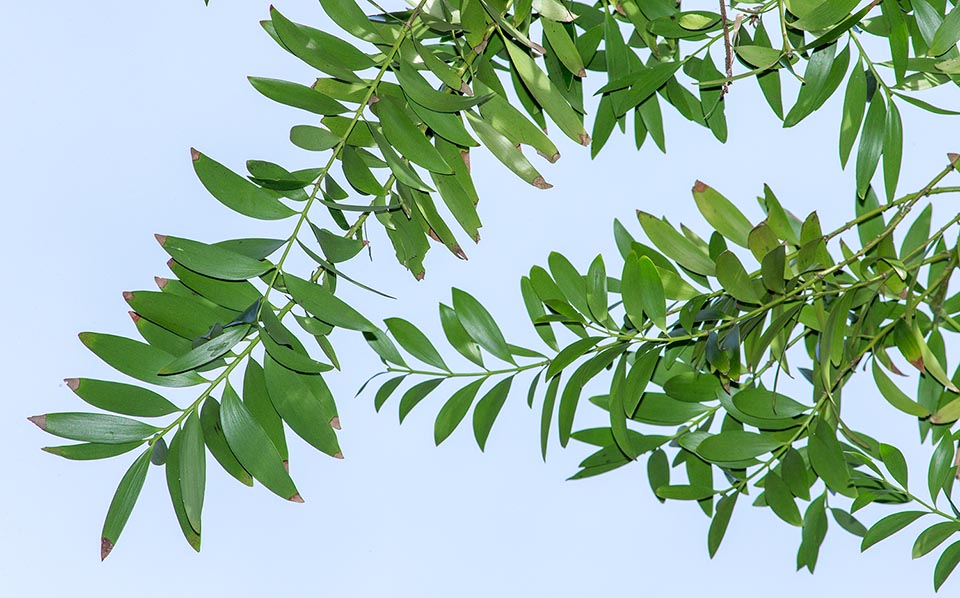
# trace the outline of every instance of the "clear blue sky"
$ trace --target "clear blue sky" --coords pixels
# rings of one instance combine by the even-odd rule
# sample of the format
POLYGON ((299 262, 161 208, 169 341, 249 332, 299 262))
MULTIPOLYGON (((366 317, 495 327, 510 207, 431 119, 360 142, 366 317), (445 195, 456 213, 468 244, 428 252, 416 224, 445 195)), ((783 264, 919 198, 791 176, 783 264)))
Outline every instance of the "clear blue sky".
MULTIPOLYGON (((267 3, 188 0, 165 2, 100 1, 69 3, 38 0, 8 5, 0 55, 5 91, 0 96, 0 152, 6 180, 0 247, 7 263, 2 296, 4 397, 0 405, 0 464, 7 488, 0 503, 0 593, 6 596, 195 595, 325 594, 351 596, 581 596, 619 593, 692 595, 735 588, 743 596, 805 596, 844 589, 879 595, 932 595, 932 558, 911 562, 909 532, 859 555, 858 542, 832 524, 815 576, 793 571, 799 532, 742 500, 717 559, 707 559, 705 537, 708 520, 691 504, 660 505, 650 495, 642 463, 583 482, 564 482, 588 449, 553 447, 546 465, 538 457, 538 413, 527 411, 521 391, 510 399, 482 455, 465 426, 440 448, 433 447, 432 427, 439 394, 398 426, 395 401, 376 416, 370 395, 352 398, 361 381, 378 370, 378 360, 351 337, 339 348, 346 372, 330 378, 341 408, 345 461, 334 461, 293 442, 291 468, 307 503, 287 504, 260 487, 245 489, 209 463, 202 554, 196 555, 180 537, 159 468, 153 468, 136 509, 109 560, 99 563, 99 535, 107 504, 130 459, 69 463, 38 450, 55 442, 24 420, 37 413, 82 409, 62 377, 116 377, 76 340, 81 329, 134 335, 121 291, 152 288, 154 275, 165 275, 166 256, 151 238, 157 232, 211 241, 246 236, 287 235, 286 230, 231 214, 203 191, 192 172, 187 148, 194 146, 239 171, 250 157, 301 167, 318 165, 286 141, 290 125, 310 123, 309 115, 268 102, 246 83, 247 74, 310 81, 310 71, 279 49, 256 23, 267 16, 267 3)), ((631 138, 615 138, 597 161, 568 142, 558 165, 538 164, 555 189, 544 192, 517 182, 493 160, 476 154, 473 167, 481 186, 482 243, 466 248, 471 261, 462 263, 438 247, 429 254, 426 281, 417 284, 395 264, 387 239, 373 231, 374 264, 350 264, 357 276, 397 295, 396 303, 351 293, 373 319, 401 315, 437 333, 436 303, 448 300, 450 285, 467 289, 489 306, 514 342, 538 345, 520 305, 518 279, 528 268, 558 249, 582 267, 598 252, 615 257, 610 223, 617 216, 637 232, 633 211, 639 208, 699 227, 689 190, 697 177, 719 188, 757 222, 761 216, 753 198, 767 181, 797 214, 819 208, 825 227, 850 218, 852 173, 841 173, 836 155, 838 97, 794 131, 781 131, 750 81, 735 84, 727 104, 732 140, 722 147, 703 129, 669 118, 667 158, 649 147, 633 152, 631 138)), ((942 167, 957 122, 927 117, 907 108, 904 190, 913 189, 942 167)), ((867 385, 847 400, 877 436, 909 447, 918 479, 926 469, 912 421, 895 415, 867 385)), ((327 26, 315 1, 283 0, 276 6, 296 20, 327 26)), ((942 594, 958 591, 960 581, 952 579, 942 594)))

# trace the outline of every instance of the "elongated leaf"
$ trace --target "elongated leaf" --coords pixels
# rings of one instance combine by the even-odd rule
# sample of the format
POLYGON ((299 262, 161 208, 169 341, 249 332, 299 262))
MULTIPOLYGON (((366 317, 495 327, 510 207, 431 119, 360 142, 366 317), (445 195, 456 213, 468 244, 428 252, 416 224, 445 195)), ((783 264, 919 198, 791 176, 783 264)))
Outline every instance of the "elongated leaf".
POLYGON ((960 531, 960 526, 956 522, 946 521, 934 524, 927 528, 917 537, 912 550, 912 557, 915 559, 924 556, 933 550, 945 541, 949 537, 960 531))
POLYGON ((389 318, 384 321, 388 329, 403 349, 421 361, 440 369, 450 371, 444 362, 442 358, 428 338, 417 328, 409 322, 400 318, 389 318))
POLYGON ((870 528, 864 537, 861 546, 861 551, 865 551, 872 546, 906 527, 928 513, 920 511, 904 511, 890 515, 881 519, 870 528))
POLYGON ((736 493, 724 496, 717 502, 715 514, 711 522, 708 533, 708 551, 711 558, 713 558, 718 550, 728 527, 739 493, 736 493))
POLYGON ((204 437, 199 416, 195 410, 184 420, 182 429, 177 435, 179 442, 178 458, 179 462, 177 469, 179 476, 179 484, 185 513, 192 529, 199 535, 201 531, 201 516, 204 499, 204 494, 206 478, 204 437))
POLYGON ((105 559, 113 549, 128 520, 142 488, 149 468, 150 462, 151 449, 148 449, 137 458, 124 475, 119 484, 108 509, 101 535, 101 560, 105 559))
POLYGON ((548 380, 560 374, 565 368, 584 355, 605 337, 589 337, 577 340, 562 349, 551 361, 546 371, 545 376, 548 380))
POLYGON ((66 385, 78 396, 89 404, 101 409, 115 413, 137 417, 157 417, 170 414, 179 410, 175 405, 160 395, 147 389, 132 385, 122 383, 81 378, 65 379, 66 385))
POLYGON ((222 429, 231 450, 235 457, 251 475, 274 493, 293 502, 304 502, 285 468, 278 452, 269 438, 240 400, 228 383, 223 394, 223 402, 220 414, 222 429))
POLYGON ((246 216, 264 220, 282 219, 297 213, 282 203, 273 195, 257 186, 195 149, 191 149, 194 169, 203 186, 219 201, 228 207, 246 216))
POLYGON ((736 206, 714 189, 698 180, 693 187, 693 195, 698 208, 708 223, 723 236, 741 247, 748 248, 748 237, 753 226, 736 206))
POLYGON ((469 111, 464 112, 468 121, 484 146, 503 164, 523 180, 540 189, 548 189, 552 187, 512 142, 484 119, 475 115, 469 111))
POLYGON ((697 446, 697 453, 706 460, 716 462, 729 462, 740 461, 756 457, 774 450, 783 444, 773 437, 751 432, 734 430, 727 430, 705 439, 697 446))
POLYGON ((250 414, 264 430, 273 443, 283 460, 287 460, 288 452, 282 419, 270 399, 263 369, 255 359, 248 358, 244 374, 242 399, 250 414))
POLYGON ((868 109, 864 123, 857 158, 856 169, 857 191, 859 197, 864 197, 876 170, 883 146, 885 131, 887 110, 881 94, 874 94, 873 98, 868 109))
POLYGON ((253 479, 249 472, 242 466, 227 443, 220 419, 220 403, 212 397, 208 397, 204 402, 201 411, 200 416, 205 442, 210 452, 225 471, 246 486, 253 486, 253 479))
POLYGON ((561 378, 559 375, 550 380, 545 395, 541 413, 540 428, 540 442, 542 458, 546 461, 547 448, 551 423, 557 395, 561 378))
POLYGON ((461 322, 456 311, 452 308, 441 303, 439 308, 441 323, 444 333, 448 341, 459 353, 477 365, 483 367, 482 355, 480 351, 480 347, 469 334, 461 322))
POLYGON ((881 457, 885 466, 892 476, 903 488, 907 489, 908 475, 907 463, 901 451, 892 445, 881 443, 880 450, 881 457))
POLYGON ((34 416, 28 419, 42 430, 53 435, 79 441, 107 444, 122 444, 142 440, 159 431, 157 427, 129 418, 105 414, 64 412, 34 416))
POLYGON ((229 353, 248 333, 250 327, 244 324, 228 328, 223 334, 195 347, 190 351, 167 364, 159 370, 159 374, 165 376, 173 374, 180 374, 194 370, 215 360, 229 353))
POLYGON ((435 443, 439 445, 452 433, 464 418, 485 379, 481 378, 468 384, 454 393, 440 410, 435 421, 434 434, 435 443))
POLYGON ((399 419, 401 424, 413 408, 418 404, 444 380, 443 378, 435 378, 420 382, 407 390, 401 398, 399 408, 399 419))
POLYGON ((761 300, 754 286, 753 281, 736 255, 729 251, 724 251, 716 258, 716 273, 717 279, 726 291, 739 301, 744 303, 759 304, 761 300))
POLYGON ((842 448, 834 433, 827 424, 818 419, 814 432, 809 441, 808 448, 809 461, 816 472, 830 489, 846 496, 856 497, 856 490, 849 487, 850 481, 850 472, 842 452, 842 448))
POLYGON ((192 548, 199 552, 201 543, 201 535, 192 527, 185 510, 181 488, 180 463, 180 435, 176 434, 170 444, 165 469, 165 474, 168 490, 179 525, 185 538, 192 548))
POLYGON ((638 210, 637 216, 644 231, 656 247, 665 254, 674 259, 682 266, 696 273, 709 276, 715 275, 716 269, 715 265, 703 251, 681 234, 665 221, 638 210))
POLYGON ((248 79, 253 87, 262 94, 273 101, 320 115, 335 115, 348 111, 345 106, 314 89, 300 84, 276 79, 249 77, 248 79))
POLYGON ((201 274, 215 278, 234 281, 246 280, 261 275, 273 269, 273 265, 268 262, 248 257, 238 252, 213 245, 209 245, 199 242, 171 236, 157 235, 156 238, 165 251, 175 260, 184 266, 201 274))
POLYGON ((954 463, 955 449, 955 443, 951 435, 947 434, 939 442, 931 457, 928 469, 928 487, 931 498, 935 503, 946 482, 956 474, 956 468, 954 463))
POLYGON ((323 286, 301 279, 286 272, 284 279, 287 289, 293 297, 295 301, 317 318, 335 326, 361 331, 375 331, 378 329, 371 322, 350 306, 335 296, 323 286))
POLYGON ((913 416, 922 418, 930 415, 930 410, 910 398, 898 387, 893 382, 882 370, 877 361, 873 361, 872 368, 875 382, 883 398, 894 407, 903 412, 913 416))
POLYGON ((510 376, 502 380, 492 388, 478 401, 473 414, 473 424, 474 434, 479 447, 483 451, 493 425, 508 396, 514 376, 510 376))
POLYGON ((471 295, 459 289, 453 288, 452 292, 454 310, 463 328, 474 341, 493 355, 509 363, 516 364, 498 325, 483 305, 471 295))
POLYGON ((764 496, 768 505, 775 514, 786 522, 790 524, 798 527, 802 526, 803 520, 794 498, 789 489, 780 476, 771 470, 764 478, 764 496))
POLYGON ((131 451, 138 447, 143 445, 143 441, 131 441, 131 442, 115 444, 93 443, 85 443, 69 445, 42 447, 43 451, 71 460, 96 460, 114 457, 131 451))
MULTIPOLYGON (((336 413, 330 410, 312 393, 307 380, 313 376, 298 373, 288 369, 268 356, 264 361, 264 375, 268 394, 273 405, 279 415, 295 433, 315 448, 326 454, 339 458, 342 456, 335 432, 331 424, 336 413)), ((270 448, 276 451, 272 442, 270 448)), ((251 470, 255 478, 256 473, 251 470)))
POLYGON ((839 140, 839 149, 841 165, 845 167, 856 138, 859 132, 865 110, 867 98, 867 89, 866 76, 862 63, 862 59, 858 59, 850 76, 844 98, 839 140))

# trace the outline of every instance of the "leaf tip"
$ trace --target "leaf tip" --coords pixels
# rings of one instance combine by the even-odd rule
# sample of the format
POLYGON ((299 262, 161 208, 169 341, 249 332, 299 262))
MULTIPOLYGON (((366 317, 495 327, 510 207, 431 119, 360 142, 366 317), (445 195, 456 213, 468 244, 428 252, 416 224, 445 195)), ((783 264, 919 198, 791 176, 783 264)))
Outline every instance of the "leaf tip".
POLYGON ((592 140, 590 135, 584 132, 579 134, 580 144, 585 147, 590 145, 592 140))
POLYGON ((131 319, 134 323, 136 323, 140 320, 141 316, 134 311, 128 311, 128 313, 131 319))
POLYGON ((957 162, 960 162, 960 154, 951 152, 947 154, 947 155, 950 162, 955 168, 959 166, 957 162))
POLYGON ((333 458, 338 459, 344 459, 344 456, 342 452, 339 451, 333 455, 333 458))
POLYGON ((334 429, 338 431, 342 429, 340 420, 339 416, 335 416, 330 419, 330 426, 334 429))
POLYGON ((284 469, 289 475, 289 461, 286 459, 282 460, 282 462, 284 469))
POLYGON ((459 244, 453 249, 454 256, 455 255, 460 259, 466 261, 469 259, 459 244))
POLYGON ((288 500, 291 502, 298 503, 304 503, 304 499, 302 497, 299 493, 295 493, 295 494, 291 496, 288 500))
POLYGON ((197 150, 191 146, 190 151, 191 159, 194 163, 195 162, 199 160, 202 154, 197 150))
POLYGON ((155 283, 160 290, 164 289, 167 285, 169 283, 169 279, 163 277, 155 276, 154 279, 155 283))
POLYGON ((132 301, 134 298, 134 293, 129 291, 124 291, 122 294, 124 300, 128 302, 132 301))
POLYGON ((154 234, 155 238, 160 245, 164 246, 167 240, 167 236, 166 235, 158 234, 154 234))
POLYGON ((115 543, 109 539, 105 537, 101 537, 101 546, 100 555, 101 561, 105 560, 109 555, 113 549, 115 543))
POLYGON ((554 153, 553 155, 549 155, 537 149, 537 153, 549 162, 554 163, 559 160, 560 156, 559 152, 554 153))
POLYGON ((699 180, 696 180, 693 188, 693 192, 697 193, 701 193, 705 191, 708 187, 706 184, 699 180))
POLYGON ((34 424, 39 428, 44 431, 46 431, 46 417, 45 413, 44 415, 32 416, 27 418, 30 422, 34 424))
POLYGON ((80 385, 80 379, 76 378, 65 378, 64 382, 70 390, 76 392, 80 385))
POLYGON ((532 182, 533 185, 539 189, 545 190, 549 189, 553 187, 553 185, 548 183, 542 176, 537 176, 532 182))

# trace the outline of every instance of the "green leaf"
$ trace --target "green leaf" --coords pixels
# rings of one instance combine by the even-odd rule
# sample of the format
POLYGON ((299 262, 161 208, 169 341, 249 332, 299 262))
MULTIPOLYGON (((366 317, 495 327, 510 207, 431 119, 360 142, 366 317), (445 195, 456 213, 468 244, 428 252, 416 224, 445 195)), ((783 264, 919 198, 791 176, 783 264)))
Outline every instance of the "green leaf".
POLYGON ((656 489, 657 496, 662 499, 683 500, 701 500, 712 497, 716 492, 713 488, 705 486, 691 485, 674 485, 670 486, 662 486, 656 489))
POLYGON ((251 475, 271 491, 285 499, 295 502, 304 502, 285 468, 278 452, 270 439, 240 400, 228 382, 224 390, 220 415, 222 429, 230 449, 236 458, 251 475))
POLYGON ((557 22, 543 18, 540 22, 543 28, 544 35, 560 61, 569 72, 578 77, 582 78, 586 76, 584 61, 577 49, 576 45, 567 32, 564 26, 557 22))
POLYGON ((79 335, 81 342, 94 353, 110 366, 127 375, 142 381, 161 386, 172 387, 180 387, 196 385, 205 380, 195 372, 165 376, 157 375, 160 369, 173 360, 173 356, 152 346, 133 340, 122 337, 100 333, 84 332, 79 335))
POLYGON ((138 447, 143 445, 143 441, 134 441, 125 443, 115 444, 93 443, 85 443, 69 445, 44 447, 40 450, 71 460, 96 460, 114 457, 128 452, 138 447))
POLYGON ((889 515, 879 520, 871 527, 870 527, 861 544, 861 553, 875 544, 887 538, 897 532, 903 529, 927 513, 922 511, 904 511, 889 515))
POLYGON ((934 573, 934 586, 936 592, 943 584, 960 562, 960 540, 947 547, 941 555, 936 565, 934 573))
POLYGON ((242 466, 227 443, 220 419, 220 404, 212 397, 208 397, 204 402, 201 410, 200 417, 205 442, 210 452, 225 471, 246 486, 253 486, 253 479, 249 472, 242 466))
POLYGON ((602 257, 599 255, 591 262, 586 279, 586 299, 589 310, 596 322, 603 323, 608 319, 608 298, 607 277, 605 267, 602 257))
POLYGON ((434 434, 435 443, 439 446, 456 428, 464 418, 485 379, 481 378, 468 384, 455 392, 440 410, 435 421, 434 434))
POLYGON ((821 95, 828 89, 828 80, 834 63, 837 44, 833 43, 822 47, 812 53, 807 63, 803 78, 803 84, 798 95, 797 102, 784 119, 784 128, 792 127, 808 116, 818 107, 821 95))
POLYGON ((807 31, 816 31, 826 29, 834 25, 850 14, 859 3, 859 0, 830 0, 832 1, 819 3, 814 9, 804 15, 799 19, 788 25, 791 27, 807 31))
POLYGON ((883 146, 883 141, 885 136, 886 116, 887 109, 881 94, 874 94, 869 106, 864 123, 857 157, 856 170, 857 191, 859 197, 864 197, 870 184, 878 164, 883 146))
POLYGON ((473 427, 476 440, 482 452, 483 451, 493 425, 506 400, 510 390, 514 376, 510 376, 502 380, 492 388, 478 401, 473 414, 473 427))
POLYGON ((856 490, 850 487, 850 472, 843 456, 842 448, 833 430, 820 419, 818 419, 813 434, 808 441, 808 456, 812 467, 830 489, 845 496, 856 497, 856 490))
POLYGON ((939 442, 931 457, 928 469, 928 486, 932 502, 936 502, 937 498, 947 482, 956 475, 956 467, 954 463, 955 447, 955 442, 950 434, 946 434, 939 442))
POLYGON ((501 331, 493 318, 480 302, 471 295, 454 287, 452 294, 454 311, 465 332, 478 344, 499 359, 516 364, 501 331))
POLYGON ((227 354, 246 337, 250 328, 247 324, 229 327, 224 333, 209 340, 197 346, 188 352, 160 368, 159 374, 166 376, 172 374, 182 374, 203 366, 227 354))
POLYGON ((831 513, 836 521, 843 529, 856 536, 862 538, 866 535, 867 531, 866 527, 861 524, 855 517, 843 510, 838 508, 831 508, 831 513))
POLYGON ((129 418, 104 414, 63 412, 34 416, 27 419, 49 434, 64 438, 87 442, 107 444, 121 444, 142 440, 158 432, 160 428, 129 418))
POLYGON ((894 407, 903 412, 916 417, 923 418, 930 415, 930 410, 910 398, 898 387, 893 382, 884 372, 876 360, 874 360, 872 366, 873 373, 875 382, 883 398, 894 407))
POLYGON ((960 531, 960 524, 953 521, 945 521, 931 525, 918 536, 914 544, 912 551, 912 558, 916 559, 924 556, 936 548, 952 535, 960 531))
POLYGON ((372 106, 380 121, 384 135, 394 148, 405 158, 433 172, 444 174, 451 174, 452 170, 435 148, 431 145, 418 126, 410 117, 399 101, 389 95, 384 95, 372 106))
POLYGON ((927 51, 927 56, 939 56, 954 48, 957 42, 960 41, 960 8, 955 6, 947 15, 936 31, 927 51))
POLYGON ((291 128, 289 137, 291 142, 296 146, 302 149, 310 151, 325 151, 336 147, 340 142, 341 138, 327 129, 310 125, 297 125, 291 128))
POLYGON ((552 187, 529 161, 513 142, 501 133, 484 119, 474 115, 470 110, 463 113, 484 146, 503 164, 523 180, 540 189, 548 189, 552 187))
POLYGON ((201 531, 201 516, 204 498, 204 493, 206 477, 204 437, 199 416, 195 409, 184 421, 182 429, 177 435, 179 442, 178 458, 179 462, 177 469, 179 476, 179 485, 185 513, 192 529, 199 535, 201 531))
POLYGON ((171 259, 168 264, 171 270, 179 279, 182 283, 196 293, 212 302, 236 312, 242 312, 262 298, 259 291, 249 281, 227 281, 209 277, 189 269, 171 259))
POLYGON ((439 306, 441 325, 448 342, 462 355, 469 360, 479 366, 483 367, 482 355, 480 351, 480 347, 468 333, 461 322, 456 311, 448 306, 441 303, 439 306))
POLYGON ((332 263, 338 263, 346 261, 356 256, 365 246, 366 242, 353 238, 346 238, 331 232, 329 230, 317 227, 311 223, 311 227, 325 257, 332 263))
POLYGON ((546 460, 547 447, 551 422, 561 377, 558 376, 551 379, 546 390, 541 414, 540 429, 540 441, 542 458, 546 460))
POLYGON ((296 302, 315 317, 335 326, 358 331, 375 331, 378 329, 371 322, 350 306, 335 296, 323 286, 301 279, 286 272, 283 279, 287 289, 296 302))
POLYGON ((716 278, 726 291, 740 302, 754 304, 760 304, 761 300, 754 286, 753 281, 736 255, 727 249, 716 258, 716 278))
POLYGON ((272 270, 274 266, 268 262, 251 258, 232 250, 187 239, 163 235, 157 235, 157 240, 166 252, 175 260, 184 266, 201 274, 208 276, 225 280, 236 281, 246 280, 260 275, 272 270))
POLYGON ((270 399, 263 369, 255 359, 248 358, 243 380, 242 397, 243 402, 252 416, 263 429, 271 440, 283 460, 287 460, 288 452, 282 420, 270 399))
POLYGON ((892 445, 883 443, 879 445, 881 457, 885 466, 895 480, 905 489, 907 488, 908 474, 907 463, 901 451, 892 445))
POLYGON ((201 541, 201 535, 195 531, 186 515, 181 488, 180 463, 180 436, 175 434, 170 444, 165 469, 165 474, 168 490, 179 525, 185 538, 192 548, 199 552, 201 541))
POLYGON ((739 493, 733 493, 722 497, 716 504, 716 510, 708 531, 708 551, 711 558, 713 558, 718 550, 728 527, 739 493))
POLYGON ((839 139, 839 148, 841 165, 845 167, 862 122, 866 106, 867 92, 866 76, 862 63, 862 59, 858 59, 850 76, 844 98, 839 139))
POLYGON ((785 288, 784 279, 784 275, 786 263, 786 251, 784 245, 778 245, 763 256, 761 264, 761 273, 762 281, 765 287, 772 292, 779 294, 784 292, 785 288))
POLYGON ((268 98, 278 103, 301 109, 318 115, 334 115, 349 111, 344 105, 312 88, 292 82, 274 79, 253 77, 247 77, 251 84, 259 92, 268 98))
POLYGON ((811 502, 804 516, 801 545, 798 551, 797 562, 798 569, 806 565, 810 573, 814 571, 820 548, 827 532, 828 524, 825 511, 825 498, 826 493, 811 502))
POLYGON ((82 378, 71 378, 64 381, 68 387, 83 400, 94 407, 115 413, 137 417, 158 417, 170 414, 180 410, 174 404, 155 392, 136 386, 122 383, 82 378))
POLYGON ((728 240, 744 248, 748 248, 748 237, 753 226, 736 206, 713 188, 698 180, 692 190, 695 201, 700 212, 711 226, 728 240))
POLYGON ((562 372, 565 368, 584 355, 605 337, 589 337, 577 340, 562 349, 551 361, 545 373, 545 378, 549 380, 562 372))
POLYGON ((768 505, 775 514, 790 525, 801 527, 803 523, 802 517, 793 496, 781 477, 771 470, 764 478, 764 496, 768 505))
POLYGON ((672 376, 662 385, 664 392, 670 397, 679 401, 695 403, 714 401, 722 390, 721 384, 715 376, 698 372, 684 372, 672 376))
MULTIPOLYGON (((333 424, 336 413, 315 396, 307 380, 314 376, 301 374, 286 368, 269 356, 264 359, 264 376, 269 397, 278 414, 295 433, 312 446, 323 453, 338 458, 342 457, 333 424)), ((280 457, 272 441, 269 447, 280 457)), ((256 478, 256 472, 249 469, 256 478)), ((265 431, 262 436, 269 438, 265 431)), ((257 424, 260 431, 264 430, 257 424)))
POLYGON ((423 381, 409 388, 403 395, 400 401, 399 410, 399 418, 401 425, 406 417, 414 407, 418 404, 444 380, 443 378, 436 378, 423 381))
POLYGON ((139 456, 125 473, 118 486, 108 509, 101 535, 101 560, 105 559, 113 549, 134 507, 144 483, 150 464, 151 447, 139 456))
POLYGON ((639 257, 636 265, 638 272, 637 282, 639 282, 639 297, 643 313, 661 330, 667 331, 665 297, 662 282, 657 268, 647 256, 639 257))
POLYGON ((403 381, 407 375, 401 375, 388 380, 380 387, 375 395, 374 402, 375 409, 378 413, 383 404, 388 400, 390 396, 403 381))
POLYGON ((698 274, 712 277, 716 272, 715 264, 702 250, 673 228, 669 223, 644 212, 638 210, 637 214, 641 225, 647 235, 656 247, 665 254, 675 260, 682 266, 698 274))
POLYGON ((384 321, 388 329, 403 349, 419 360, 442 370, 450 371, 444 362, 442 358, 428 338, 417 328, 412 323, 400 318, 389 318, 384 321))
POLYGON ((782 442, 770 436, 751 432, 736 430, 725 430, 716 435, 705 438, 697 448, 697 454, 710 462, 732 462, 750 459, 772 451, 782 446, 782 442))
POLYGON ((525 276, 521 278, 521 292, 528 315, 531 321, 534 322, 534 329, 547 346, 556 351, 560 349, 555 335, 549 323, 537 323, 537 319, 547 314, 541 301, 537 295, 529 278, 525 276))
POLYGON ((191 153, 194 169, 203 186, 219 201, 231 209, 249 217, 265 220, 274 220, 286 218, 297 213, 282 203, 271 193, 261 188, 195 149, 191 149, 191 153))
MULTIPOLYGON (((395 70, 398 82, 404 93, 409 99, 430 111, 445 113, 456 113, 473 107, 486 101, 487 96, 463 96, 445 91, 438 91, 432 88, 428 82, 419 73, 415 68, 407 63, 402 63, 399 69, 395 70)), ((410 107, 419 114, 415 106, 410 107)))

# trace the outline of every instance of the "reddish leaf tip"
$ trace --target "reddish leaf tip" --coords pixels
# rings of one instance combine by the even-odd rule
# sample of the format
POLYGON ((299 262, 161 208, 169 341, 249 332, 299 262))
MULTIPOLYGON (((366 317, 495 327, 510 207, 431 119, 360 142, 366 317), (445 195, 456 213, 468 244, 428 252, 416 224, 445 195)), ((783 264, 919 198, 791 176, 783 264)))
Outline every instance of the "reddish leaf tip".
POLYGON ((46 430, 46 414, 42 415, 34 416, 27 418, 30 422, 34 424, 39 428, 44 431, 46 430))
POLYGON ((332 428, 338 431, 342 429, 340 419, 338 416, 334 416, 329 422, 332 428))
POLYGON ((375 95, 371 95, 367 103, 368 106, 372 106, 378 102, 380 101, 379 97, 375 95))
POLYGON ((166 265, 171 269, 173 268, 175 261, 173 258, 171 258, 167 260, 166 265))
POLYGON ((100 550, 101 561, 105 560, 112 550, 114 546, 114 542, 103 536, 101 539, 101 552, 100 550))
POLYGON ((469 96, 473 96, 475 94, 474 93, 472 89, 466 82, 462 82, 461 86, 459 91, 464 94, 469 96))
POLYGON ((701 181, 697 180, 694 185, 693 190, 693 192, 701 193, 707 190, 707 185, 701 181))
POLYGON ((63 380, 64 382, 70 390, 76 392, 80 385, 80 379, 76 378, 68 378, 63 380))
POLYGON ((545 190, 549 189, 553 187, 553 185, 549 183, 541 176, 537 176, 532 182, 533 185, 539 189, 545 190))
POLYGON ((592 140, 590 135, 586 133, 581 133, 579 136, 580 141, 581 145, 586 147, 590 145, 592 140))
POLYGON ((288 500, 292 502, 299 503, 304 503, 304 500, 299 493, 295 493, 295 494, 291 496, 288 500))
POLYGON ((128 314, 135 324, 136 323, 141 319, 141 316, 134 311, 128 311, 128 314))
POLYGON ((344 459, 344 457, 343 453, 338 451, 338 452, 333 455, 333 458, 338 459, 344 459))
POLYGON ((283 461, 282 459, 282 464, 286 472, 289 473, 289 461, 285 459, 283 461))
POLYGON ((129 302, 133 300, 134 298, 134 292, 124 291, 122 295, 125 301, 129 302))
POLYGON ((460 152, 461 157, 465 164, 469 173, 470 170, 470 154, 468 150, 464 150, 460 152))
POLYGON ((424 279, 425 275, 425 271, 418 272, 420 273, 415 274, 415 278, 417 281, 421 281, 424 279))
POLYGON ((155 234, 155 238, 160 245, 163 246, 165 245, 168 236, 159 234, 155 234))
POLYGON ((427 232, 428 236, 432 239, 437 242, 442 242, 441 240, 433 228, 429 228, 427 232))
POLYGON ((583 67, 578 71, 577 76, 579 78, 585 78, 587 75, 586 71, 583 67))
POLYGON ((159 289, 163 290, 168 283, 169 283, 169 279, 163 277, 155 276, 154 278, 155 282, 159 289))
POLYGON ((960 154, 951 152, 947 154, 949 160, 951 164, 956 165, 957 165, 958 161, 960 161, 960 154))
POLYGON ((202 155, 199 151, 192 147, 190 149, 191 159, 195 162, 199 160, 202 155))

